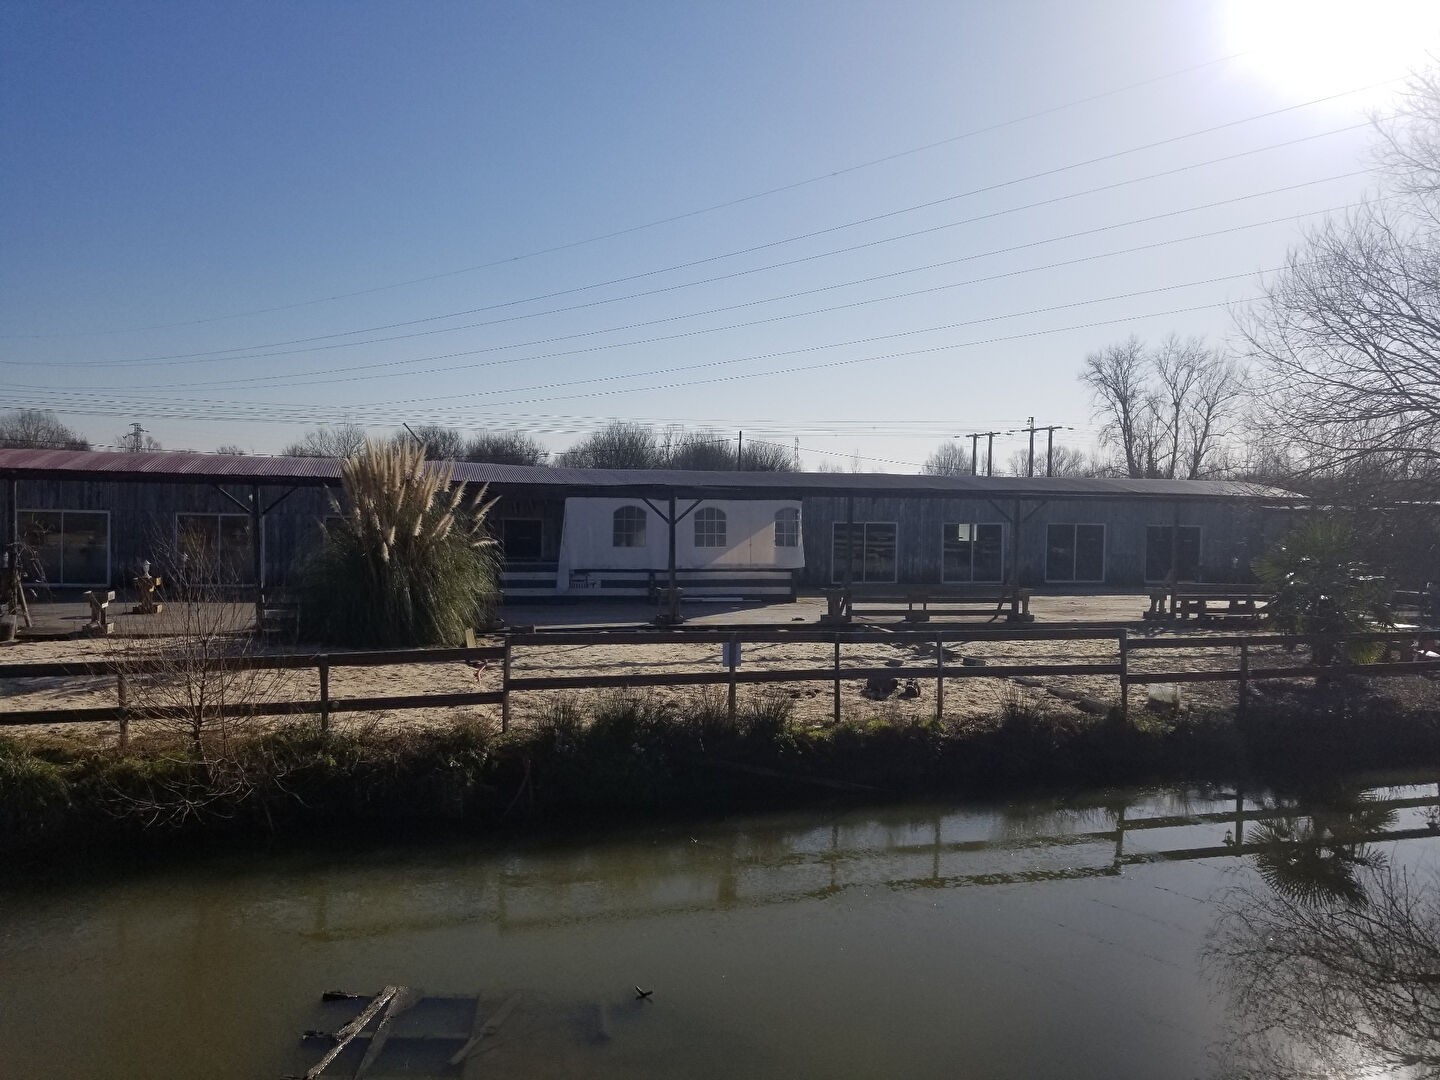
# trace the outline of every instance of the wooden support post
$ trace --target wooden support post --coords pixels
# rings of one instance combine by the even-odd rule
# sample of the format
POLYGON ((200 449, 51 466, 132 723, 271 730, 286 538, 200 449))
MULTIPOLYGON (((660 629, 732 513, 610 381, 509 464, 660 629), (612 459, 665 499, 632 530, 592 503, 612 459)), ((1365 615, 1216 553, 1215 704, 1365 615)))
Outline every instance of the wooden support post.
POLYGON ((322 735, 329 734, 330 713, 329 675, 330 668, 328 655, 322 654, 318 659, 320 706, 320 727, 322 735))
MULTIPOLYGON (((118 704, 121 709, 127 709, 129 695, 127 677, 123 671, 117 674, 117 696, 118 704)), ((129 713, 122 713, 119 720, 119 749, 123 752, 128 750, 129 736, 129 713)))
POLYGON ((936 636, 936 676, 937 680, 936 693, 936 717, 937 723, 943 722, 944 706, 944 675, 945 657, 943 636, 936 636))
POLYGON ((508 634, 504 646, 504 655, 502 660, 501 701, 501 707, 502 733, 508 733, 510 720, 510 684, 512 661, 512 645, 508 634))
POLYGON ((1128 644, 1128 631, 1122 627, 1119 632, 1118 640, 1119 656, 1120 705, 1121 717, 1125 723, 1129 724, 1129 692, 1130 688, 1128 666, 1129 653, 1128 644))
POLYGON ((257 635, 263 632, 264 610, 263 520, 259 485, 252 485, 250 497, 250 516, 252 559, 252 571, 254 583, 255 627, 257 635))
POLYGON ((1242 641, 1240 645, 1237 714, 1238 718, 1243 721, 1247 716, 1248 706, 1249 662, 1248 642, 1242 641))
POLYGON ((672 491, 668 500, 668 587, 670 591, 671 615, 678 615, 678 605, 675 601, 677 584, 676 547, 677 509, 676 497, 672 491))
MULTIPOLYGON (((844 589, 843 603, 843 614, 848 615, 853 612, 853 577, 855 540, 854 495, 846 495, 846 539, 845 552, 846 562, 842 580, 844 589)), ((838 704, 837 706, 837 722, 838 720, 838 704)))
POLYGON ((840 636, 837 632, 834 641, 834 672, 833 695, 833 716, 835 723, 839 724, 841 717, 841 693, 840 636))
POLYGON ((1020 499, 1015 499, 1012 504, 1011 557, 1009 580, 1011 588, 1010 607, 1011 605, 1010 621, 1018 621, 1020 617, 1020 580, 1019 576, 1020 562, 1022 520, 1020 499))
POLYGON ((740 640, 738 635, 732 635, 729 640, 729 646, 726 657, 728 670, 727 703, 727 712, 729 723, 733 726, 736 721, 736 704, 737 688, 736 673, 740 649, 740 640))

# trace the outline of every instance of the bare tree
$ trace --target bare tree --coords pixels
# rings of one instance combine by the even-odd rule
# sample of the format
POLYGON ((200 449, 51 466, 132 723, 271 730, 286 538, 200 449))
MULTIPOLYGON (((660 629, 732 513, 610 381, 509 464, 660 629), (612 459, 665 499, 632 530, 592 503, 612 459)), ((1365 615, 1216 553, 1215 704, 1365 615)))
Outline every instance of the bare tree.
MULTIPOLYGON (((1103 474, 1104 466, 1094 460, 1082 450, 1065 446, 1055 446, 1048 456, 1044 447, 1037 448, 1034 465, 1034 475, 1039 476, 1049 475, 1059 477, 1091 477, 1103 474), (1047 474, 1047 455, 1049 459, 1049 470, 1047 474)), ((1004 470, 1010 475, 1024 476, 1029 474, 1030 463, 1028 449, 1013 451, 1004 470)))
POLYGON ((61 422, 53 411, 34 409, 19 409, 9 411, 0 416, 0 449, 52 449, 91 450, 90 442, 61 422))
POLYGON ((1364 477, 1351 487, 1361 496, 1384 497, 1396 490, 1427 490, 1440 476, 1440 79, 1433 73, 1416 80, 1397 121, 1382 125, 1379 156, 1384 166, 1380 198, 1308 232, 1289 256, 1284 270, 1267 283, 1265 299, 1237 319, 1251 356, 1262 373, 1256 420, 1276 438, 1294 445, 1300 477, 1364 477))
POLYGON ((462 456, 464 461, 533 466, 545 465, 550 453, 534 438, 526 432, 517 431, 480 432, 465 443, 462 456))
POLYGON ((631 422, 615 421, 581 439, 557 457, 557 465, 574 468, 638 469, 659 467, 663 461, 662 447, 653 429, 646 425, 631 422))
POLYGON ((972 461, 969 453, 956 441, 947 441, 939 444, 927 458, 921 469, 922 473, 932 475, 969 475, 972 471, 972 461))
POLYGON ((308 432, 299 440, 289 444, 281 450, 281 456, 298 457, 350 458, 363 449, 368 437, 365 429, 360 425, 347 420, 339 424, 317 428, 308 432))
POLYGON ((418 440, 424 449, 424 455, 427 460, 449 461, 458 461, 463 459, 465 451, 465 440, 458 430, 436 424, 422 424, 409 428, 403 427, 394 434, 393 439, 396 443, 406 443, 418 440))
POLYGON ((1097 416, 1104 421, 1101 438, 1123 460, 1124 474, 1134 478, 1196 478, 1213 474, 1212 462, 1245 393, 1245 382, 1235 362, 1199 338, 1180 339, 1172 334, 1152 350, 1136 337, 1088 355, 1079 379, 1090 389, 1097 416))
POLYGON ((221 455, 244 456, 250 453, 247 449, 236 444, 225 444, 216 448, 215 453, 221 455))

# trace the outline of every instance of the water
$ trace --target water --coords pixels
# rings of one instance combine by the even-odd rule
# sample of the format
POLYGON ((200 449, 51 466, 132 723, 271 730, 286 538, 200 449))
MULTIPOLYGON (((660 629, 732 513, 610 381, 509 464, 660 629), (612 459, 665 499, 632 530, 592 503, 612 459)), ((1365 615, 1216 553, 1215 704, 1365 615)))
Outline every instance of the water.
MULTIPOLYGON (((0 1077, 275 1077, 309 1068, 327 1044, 298 1041, 305 1028, 336 1029, 356 1006, 319 1004, 320 991, 406 983, 434 995, 480 996, 483 1015, 519 991, 522 996, 473 1075, 541 1077, 1206 1077, 1216 1074, 1215 1051, 1233 1031, 1223 972, 1201 962, 1226 911, 1276 898, 1309 912, 1345 883, 1388 865, 1427 878, 1440 853, 1432 828, 1440 787, 1430 781, 1346 792, 1341 811, 1235 822, 1236 810, 1276 805, 1272 798, 1178 791, 1101 795, 1063 805, 927 806, 773 815, 562 843, 534 842, 499 850, 468 844, 223 857, 61 886, 0 888, 0 1077), (1345 827, 1408 837, 1359 845, 1345 827), (1315 852, 1288 841, 1329 837, 1315 852), (655 994, 636 1001, 637 983, 655 994)), ((414 1015, 418 1027, 471 1030, 470 1013, 440 1003, 414 1015)))

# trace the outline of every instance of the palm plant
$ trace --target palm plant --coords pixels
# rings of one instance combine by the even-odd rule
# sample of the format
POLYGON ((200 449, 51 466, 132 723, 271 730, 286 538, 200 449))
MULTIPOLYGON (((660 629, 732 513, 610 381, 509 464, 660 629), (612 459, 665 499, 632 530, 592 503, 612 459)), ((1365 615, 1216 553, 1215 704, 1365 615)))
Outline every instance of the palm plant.
POLYGON ((336 519, 325 527, 325 544, 305 569, 302 632, 309 638, 342 644, 396 646, 454 645, 462 642, 466 631, 489 622, 499 601, 497 546, 486 530, 486 518, 495 501, 485 502, 483 488, 468 499, 463 485, 453 485, 450 465, 427 462, 419 444, 368 444, 342 464, 342 482, 347 506, 333 505, 336 519))
MULTIPOLYGON (((1301 525, 1253 562, 1257 578, 1274 591, 1266 613, 1268 621, 1285 632, 1300 635, 1339 636, 1393 624, 1388 605, 1390 590, 1384 578, 1374 573, 1358 554, 1358 545, 1351 531, 1343 524, 1318 519, 1301 525)), ((1317 640, 1313 653, 1316 664, 1328 664, 1335 656, 1333 645, 1317 640)), ((1374 647, 1351 646, 1350 659, 1357 661, 1367 660, 1374 647)))

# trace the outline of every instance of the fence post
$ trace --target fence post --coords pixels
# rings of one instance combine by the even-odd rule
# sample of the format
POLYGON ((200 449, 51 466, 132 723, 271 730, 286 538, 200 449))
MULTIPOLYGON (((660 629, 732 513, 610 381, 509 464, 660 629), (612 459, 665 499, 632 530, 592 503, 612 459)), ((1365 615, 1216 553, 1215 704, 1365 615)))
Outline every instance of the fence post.
POLYGON ((318 659, 320 705, 320 728, 322 736, 329 734, 330 714, 329 674, 330 668, 328 654, 322 654, 318 659))
POLYGON ((1247 714, 1248 704, 1249 658, 1248 641, 1242 640, 1240 646, 1239 669, 1239 697, 1237 705, 1237 716, 1243 721, 1247 714))
POLYGON ((726 657, 728 672, 727 703, 727 711, 729 723, 733 727, 736 721, 736 672, 740 647, 738 635, 731 635, 729 642, 729 647, 726 651, 726 657))
POLYGON ((512 643, 508 634, 505 640, 501 676, 501 691, 502 699, 501 706, 502 734, 508 733, 510 718, 510 686, 512 658, 512 643))
POLYGON ((840 635, 837 631, 834 641, 834 670, 833 693, 833 706, 834 722, 838 724, 841 718, 841 696, 840 635))
POLYGON ((936 695, 936 717, 937 723, 943 722, 944 699, 944 664, 945 660, 943 636, 937 634, 936 643, 936 676, 937 680, 936 695))
POLYGON ((1128 631, 1122 627, 1119 631, 1118 643, 1119 653, 1120 708, 1122 720, 1128 725, 1129 719, 1129 693, 1130 687, 1128 667, 1128 631))
MULTIPOLYGON (((124 671, 117 673, 117 691, 118 705, 122 710, 128 708, 128 683, 124 671)), ((123 752, 128 749, 129 721, 128 713, 122 713, 119 720, 119 749, 123 752)))

